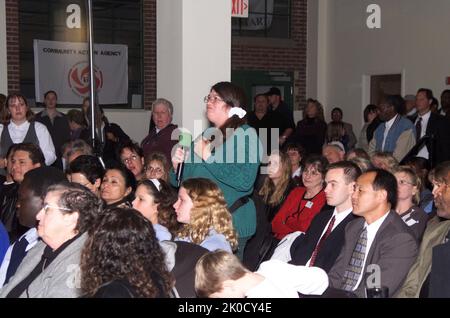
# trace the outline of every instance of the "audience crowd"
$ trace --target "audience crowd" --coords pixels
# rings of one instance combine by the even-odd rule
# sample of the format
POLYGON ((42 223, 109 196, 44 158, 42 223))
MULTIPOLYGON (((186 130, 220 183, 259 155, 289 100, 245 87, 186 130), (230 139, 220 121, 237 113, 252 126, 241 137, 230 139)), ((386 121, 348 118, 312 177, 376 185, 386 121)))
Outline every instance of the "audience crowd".
POLYGON ((204 99, 206 116, 211 126, 191 141, 190 147, 182 147, 173 139, 178 127, 173 121, 174 104, 162 97, 152 103, 152 124, 148 135, 138 142, 131 140, 119 125, 109 122, 100 106, 94 105, 95 137, 92 141, 89 99, 85 99, 82 106, 65 114, 57 110, 58 93, 50 90, 44 94, 44 109, 35 116, 23 95, 14 93, 0 99, 0 297, 11 298, 75 297, 114 298, 221 297, 278 298, 317 298, 390 297, 405 298, 450 297, 450 111, 450 90, 443 91, 439 102, 430 89, 420 88, 415 95, 388 95, 377 105, 368 105, 364 110, 364 124, 359 134, 344 118, 343 108, 334 107, 330 114, 331 122, 325 123, 323 107, 318 100, 308 99, 302 119, 295 125, 292 107, 283 101, 280 90, 275 87, 254 97, 254 106, 248 113, 244 91, 233 83, 220 82, 213 85, 204 99))

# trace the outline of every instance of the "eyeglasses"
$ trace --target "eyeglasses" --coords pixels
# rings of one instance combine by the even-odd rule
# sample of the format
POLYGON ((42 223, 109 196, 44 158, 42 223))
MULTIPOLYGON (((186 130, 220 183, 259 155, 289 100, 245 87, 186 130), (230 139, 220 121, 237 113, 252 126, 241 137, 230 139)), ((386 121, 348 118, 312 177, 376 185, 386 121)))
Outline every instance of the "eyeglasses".
POLYGON ((316 176, 321 175, 319 174, 321 173, 316 170, 306 170, 302 173, 305 175, 316 176))
POLYGON ((132 162, 132 161, 136 161, 139 157, 136 155, 131 155, 131 156, 127 158, 123 158, 122 161, 126 164, 128 164, 132 162))
POLYGON ((61 207, 49 204, 45 204, 42 209, 43 209, 46 214, 47 214, 48 209, 51 208, 52 208, 64 211, 73 211, 70 209, 61 207))
POLYGON ((224 100, 219 97, 215 96, 208 95, 204 97, 204 102, 207 103, 211 101, 213 103, 217 103, 215 102, 220 101, 224 102, 224 100))

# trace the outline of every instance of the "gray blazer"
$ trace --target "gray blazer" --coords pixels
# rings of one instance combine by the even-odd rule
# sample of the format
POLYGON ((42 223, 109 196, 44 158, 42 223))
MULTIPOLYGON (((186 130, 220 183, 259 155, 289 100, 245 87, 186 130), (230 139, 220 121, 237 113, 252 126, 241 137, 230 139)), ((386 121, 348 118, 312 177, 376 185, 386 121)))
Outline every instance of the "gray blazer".
MULTIPOLYGON (((19 298, 75 298, 81 296, 80 279, 80 255, 87 237, 86 232, 64 249, 40 275, 30 284, 28 288, 19 298)), ((14 276, 10 279, 9 283, 0 290, 0 297, 5 298, 10 291, 25 278, 27 277, 40 261, 46 245, 43 241, 39 241, 27 254, 18 268, 14 276)))
MULTIPOLYGON (((418 253, 418 246, 416 240, 404 222, 394 211, 390 211, 388 215, 380 227, 376 235, 368 253, 363 273, 365 273, 358 287, 354 292, 359 297, 366 297, 365 290, 367 278, 371 282, 373 278, 371 271, 367 272, 367 266, 371 264, 376 264, 380 266, 381 273, 380 277, 381 281, 381 286, 385 286, 389 288, 389 297, 392 297, 399 289, 416 258, 418 253)), ((334 265, 329 272, 330 285, 336 288, 342 288, 342 279, 346 268, 350 260, 355 246, 365 222, 364 218, 359 218, 347 224, 344 246, 334 265)))

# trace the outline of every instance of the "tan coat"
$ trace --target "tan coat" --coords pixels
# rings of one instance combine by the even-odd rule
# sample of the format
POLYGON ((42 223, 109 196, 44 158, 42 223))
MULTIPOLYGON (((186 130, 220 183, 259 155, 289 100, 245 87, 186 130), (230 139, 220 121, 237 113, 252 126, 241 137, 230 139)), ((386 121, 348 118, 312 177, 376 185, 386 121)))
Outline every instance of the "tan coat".
POLYGON ((401 298, 417 298, 419 297, 422 286, 430 272, 431 268, 432 254, 433 247, 442 243, 450 229, 450 220, 444 221, 440 221, 438 215, 429 221, 420 246, 418 258, 417 259, 411 268, 403 284, 396 297, 401 298))

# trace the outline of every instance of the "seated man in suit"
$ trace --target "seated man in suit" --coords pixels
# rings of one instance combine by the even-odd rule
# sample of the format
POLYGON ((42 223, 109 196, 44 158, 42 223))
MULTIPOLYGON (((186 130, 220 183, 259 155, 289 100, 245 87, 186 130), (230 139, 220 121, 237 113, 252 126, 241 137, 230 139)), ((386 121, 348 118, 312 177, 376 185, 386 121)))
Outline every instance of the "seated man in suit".
POLYGON ((432 257, 432 269, 430 275, 430 279, 429 298, 450 298, 450 234, 447 234, 447 243, 438 245, 433 248, 432 257))
POLYGON ((416 240, 404 222, 393 209, 396 205, 397 195, 397 183, 395 177, 389 172, 379 169, 373 169, 361 175, 357 180, 355 190, 352 196, 353 214, 363 217, 350 222, 345 228, 345 244, 333 267, 328 274, 331 286, 336 288, 355 293, 359 297, 366 297, 365 287, 388 287, 389 296, 395 295, 405 278, 408 271, 416 258, 418 249, 416 240))
POLYGON ((416 143, 418 140, 426 135, 430 137, 426 142, 424 147, 418 150, 417 157, 421 157, 428 160, 433 168, 436 164, 450 159, 449 121, 442 116, 431 111, 431 106, 434 98, 431 90, 426 88, 422 88, 418 90, 416 98, 416 104, 417 114, 412 119, 413 122, 416 128, 416 143))
POLYGON ((398 95, 389 95, 378 105, 379 113, 379 117, 383 122, 377 128, 374 133, 373 138, 369 143, 368 155, 372 155, 376 152, 388 152, 392 154, 396 160, 400 162, 414 146, 416 142, 416 134, 414 124, 409 120, 401 115, 404 105, 404 101, 402 97, 398 95))
POLYGON ((432 258, 433 248, 445 242, 450 230, 450 161, 446 161, 438 165, 430 174, 433 186, 433 190, 434 202, 436 206, 436 216, 429 220, 428 224, 423 236, 417 259, 411 268, 401 289, 397 297, 413 298, 424 297, 429 297, 430 273, 432 265, 432 258))
POLYGON ((354 163, 347 161, 342 161, 330 165, 326 173, 325 180, 327 185, 325 189, 327 204, 334 207, 334 209, 326 209, 321 211, 313 220, 307 232, 296 239, 291 246, 291 264, 297 265, 316 266, 321 268, 328 272, 334 264, 344 244, 345 227, 351 221, 357 218, 352 212, 352 206, 351 197, 354 191, 355 181, 361 175, 361 170, 354 163))

